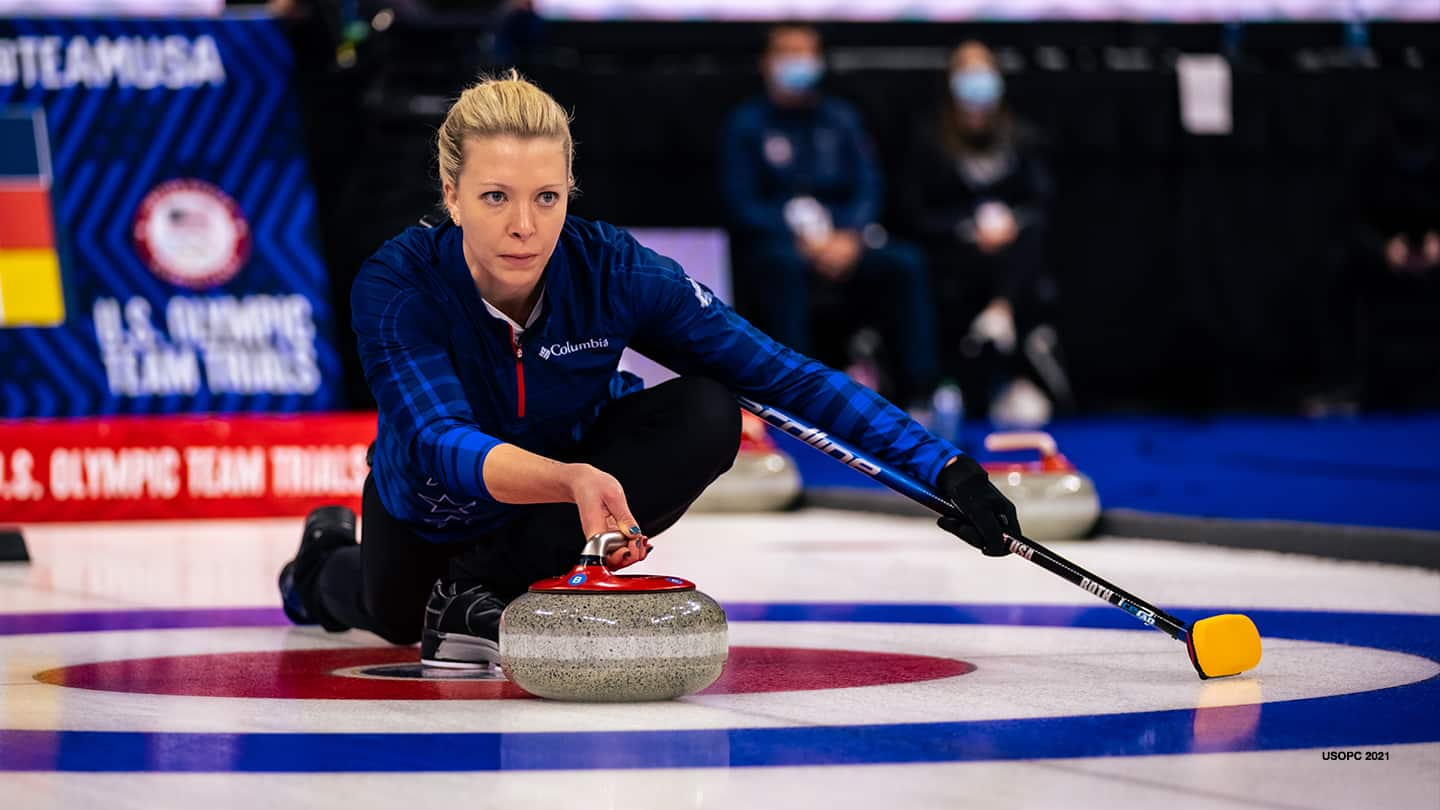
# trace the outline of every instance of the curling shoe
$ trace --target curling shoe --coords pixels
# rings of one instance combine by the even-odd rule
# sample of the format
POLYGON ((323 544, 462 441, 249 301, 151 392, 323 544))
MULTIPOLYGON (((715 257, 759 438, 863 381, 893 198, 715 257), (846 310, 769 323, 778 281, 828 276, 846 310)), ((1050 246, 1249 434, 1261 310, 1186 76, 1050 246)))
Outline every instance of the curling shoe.
POLYGON ((327 616, 317 604, 316 580, 326 557, 335 550, 356 544, 356 517, 354 511, 342 506, 325 506, 313 510, 307 517, 297 555, 283 567, 279 575, 278 584, 283 608, 288 618, 297 625, 319 624, 328 631, 339 632, 350 628, 327 616))
POLYGON ((421 663, 426 666, 454 668, 485 668, 499 663, 499 628, 501 616, 508 602, 480 585, 464 587, 456 582, 436 581, 426 607, 421 646, 421 663))

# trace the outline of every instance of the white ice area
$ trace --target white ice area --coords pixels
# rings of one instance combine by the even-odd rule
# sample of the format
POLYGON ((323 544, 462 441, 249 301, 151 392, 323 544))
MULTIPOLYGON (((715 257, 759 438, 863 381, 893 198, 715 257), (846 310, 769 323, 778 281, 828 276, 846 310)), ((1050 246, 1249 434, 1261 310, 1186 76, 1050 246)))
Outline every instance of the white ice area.
POLYGON ((369 634, 326 635, 315 631, 251 628, 80 633, 0 637, 5 692, 3 721, 11 728, 167 732, 302 732, 320 729, 349 732, 512 732, 769 727, 800 725, 913 723, 1066 716, 1236 705, 1330 696, 1412 683, 1440 673, 1440 664, 1418 657, 1372 649, 1286 640, 1271 643, 1259 671, 1242 677, 1201 681, 1195 678, 1182 646, 1155 632, 983 626, 741 622, 732 625, 731 644, 904 653, 962 659, 978 666, 973 673, 930 681, 826 690, 693 696, 674 703, 579 705, 528 701, 264 700, 119 693, 60 687, 34 681, 34 672, 83 662, 194 654, 384 644, 369 634))
POLYGON ((920 810, 992 810, 1073 808, 1200 810, 1432 810, 1440 804, 1440 744, 1377 746, 1390 760, 1342 766, 1322 760, 1319 750, 973 763, 724 769, 597 770, 574 774, 550 772, 375 774, 86 774, 20 773, 0 777, 8 798, 26 810, 70 810, 81 806, 117 810, 277 807, 410 808, 476 807, 530 810, 582 807, 586 810, 809 810, 920 810))
MULTIPOLYGON (((832 623, 735 622, 731 643, 905 652, 959 658, 979 666, 972 674, 924 683, 791 693, 701 696, 661 706, 575 707, 531 701, 289 701, 118 694, 48 686, 32 680, 38 670, 81 662, 217 651, 376 645, 373 635, 284 628, 142 631, 0 637, 0 728, 199 731, 496 731, 756 727, 1050 716, 1269 702, 1393 686, 1435 675, 1434 661, 1354 647, 1267 638, 1262 665, 1249 676, 1200 683, 1194 676, 1182 646, 1154 631, 832 623)), ((234 808, 344 805, 348 810, 449 805, 518 808, 855 808, 1145 807, 1186 808, 1440 808, 1440 744, 1386 747, 1388 762, 1324 762, 1318 749, 1200 755, 845 767, 507 773, 185 774, 0 773, 0 803, 9 808, 234 808)), ((854 602, 1102 605, 1093 597, 1018 558, 988 560, 922 519, 817 511, 774 516, 693 515, 656 540, 657 554, 635 570, 686 576, 722 602, 854 602)), ((274 575, 299 540, 298 519, 26 526, 33 565, 0 565, 0 613, 188 607, 275 606, 274 575)), ((1129 538, 1054 543, 1055 550, 1162 607, 1262 608, 1440 614, 1440 572, 1129 538)))
MULTIPOLYGON (((924 519, 823 510, 807 510, 777 515, 690 515, 655 540, 656 553, 626 573, 667 573, 694 579, 703 590, 722 601, 782 601, 1099 604, 1092 596, 1017 558, 987 559, 924 519)), ((300 533, 295 518, 182 522, 131 522, 107 524, 42 524, 24 527, 34 564, 28 568, 0 567, 0 612, 52 611, 197 606, 275 605, 274 573, 292 555, 300 533)), ((1440 572, 1388 565, 1344 562, 1303 556, 1144 540, 1104 538, 1051 544, 1054 550, 1161 607, 1208 606, 1440 613, 1440 572)))

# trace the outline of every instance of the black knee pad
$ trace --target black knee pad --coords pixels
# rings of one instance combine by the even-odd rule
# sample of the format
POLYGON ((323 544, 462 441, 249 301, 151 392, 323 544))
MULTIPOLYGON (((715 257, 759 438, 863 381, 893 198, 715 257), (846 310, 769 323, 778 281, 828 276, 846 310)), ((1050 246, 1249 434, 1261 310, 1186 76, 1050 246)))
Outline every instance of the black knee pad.
POLYGON ((324 610, 323 600, 319 592, 319 579, 327 566, 327 560, 335 557, 335 551, 356 546, 356 514, 345 506, 325 506, 313 510, 307 515, 299 549, 293 562, 293 574, 302 602, 310 616, 327 630, 337 632, 348 628, 324 610))
POLYGON ((357 518, 355 512, 347 507, 331 505, 316 508, 307 515, 305 526, 305 537, 323 547, 334 547, 356 543, 356 534, 357 518))

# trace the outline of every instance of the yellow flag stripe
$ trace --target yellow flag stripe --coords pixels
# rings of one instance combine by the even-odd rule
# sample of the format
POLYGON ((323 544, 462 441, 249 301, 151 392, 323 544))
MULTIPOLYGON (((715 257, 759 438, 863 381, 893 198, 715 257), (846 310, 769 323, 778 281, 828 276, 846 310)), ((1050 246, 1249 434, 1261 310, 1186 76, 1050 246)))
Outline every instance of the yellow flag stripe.
POLYGON ((56 326, 64 322, 65 317, 63 292, 58 254, 53 250, 40 248, 0 249, 0 327, 56 326))

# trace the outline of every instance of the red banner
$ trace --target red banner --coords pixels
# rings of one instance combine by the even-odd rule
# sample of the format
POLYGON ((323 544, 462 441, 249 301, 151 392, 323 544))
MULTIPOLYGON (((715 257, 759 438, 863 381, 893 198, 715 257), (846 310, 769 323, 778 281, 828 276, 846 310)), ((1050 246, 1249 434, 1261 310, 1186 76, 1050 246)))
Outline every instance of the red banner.
POLYGON ((357 510, 367 469, 364 453, 375 435, 376 417, 372 413, 280 416, 172 417, 118 417, 64 420, 0 420, 0 523, 108 520, 260 517, 302 515, 321 504, 345 504, 357 510))

